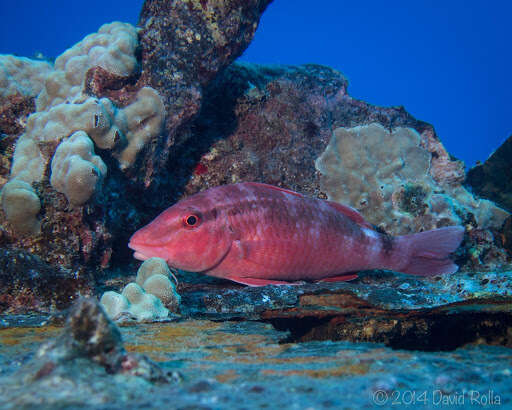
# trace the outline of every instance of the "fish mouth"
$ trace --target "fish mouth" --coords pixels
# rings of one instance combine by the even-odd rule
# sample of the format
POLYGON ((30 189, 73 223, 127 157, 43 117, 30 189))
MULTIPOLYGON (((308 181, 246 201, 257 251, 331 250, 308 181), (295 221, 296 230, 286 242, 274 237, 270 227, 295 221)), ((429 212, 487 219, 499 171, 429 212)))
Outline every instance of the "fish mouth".
POLYGON ((151 258, 137 251, 135 251, 133 255, 134 258, 138 260, 144 261, 151 258))
POLYGON ((128 247, 135 251, 133 255, 136 259, 144 261, 154 256, 155 252, 151 250, 153 249, 151 248, 156 248, 149 245, 143 245, 135 243, 131 240, 128 244, 128 247), (149 256, 152 255, 153 253, 153 256, 149 256))
MULTIPOLYGON (((133 248, 134 252, 133 257, 138 260, 144 261, 151 258, 157 256, 149 256, 140 251, 141 246, 139 245, 135 245, 131 243, 129 243, 128 245, 132 250, 133 248)), ((178 283, 178 280, 176 276, 177 269, 176 267, 169 264, 169 261, 166 261, 171 272, 170 273, 171 278, 175 281, 177 287, 178 283)))

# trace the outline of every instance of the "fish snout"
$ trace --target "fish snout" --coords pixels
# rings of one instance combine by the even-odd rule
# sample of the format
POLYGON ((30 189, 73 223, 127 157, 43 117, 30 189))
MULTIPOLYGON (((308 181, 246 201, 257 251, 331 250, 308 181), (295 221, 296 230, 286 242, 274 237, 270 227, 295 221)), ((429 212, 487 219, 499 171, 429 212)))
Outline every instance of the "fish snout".
POLYGON ((139 247, 144 245, 148 243, 148 233, 143 229, 139 229, 141 230, 136 231, 130 238, 128 246, 132 249, 135 250, 139 247))
POLYGON ((137 246, 141 245, 148 246, 165 246, 168 242, 172 240, 172 230, 167 225, 162 223, 157 219, 148 225, 140 229, 133 234, 129 241, 131 245, 137 246))
POLYGON ((153 257, 160 257, 165 258, 165 246, 168 241, 167 235, 162 235, 160 231, 155 229, 150 225, 149 225, 135 232, 129 240, 128 247, 135 251, 134 256, 136 259, 143 260, 153 257))

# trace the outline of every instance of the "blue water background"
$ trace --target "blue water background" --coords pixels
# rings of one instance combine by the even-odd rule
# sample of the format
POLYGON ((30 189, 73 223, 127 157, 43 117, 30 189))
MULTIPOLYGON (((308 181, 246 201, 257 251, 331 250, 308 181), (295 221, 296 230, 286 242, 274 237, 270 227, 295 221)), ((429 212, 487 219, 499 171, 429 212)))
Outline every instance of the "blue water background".
MULTIPOLYGON (((350 81, 349 94, 373 104, 384 105, 402 105, 417 118, 432 123, 450 152, 471 166, 477 160, 483 160, 512 133, 512 84, 510 70, 512 64, 510 20, 512 13, 512 2, 500 0, 487 2, 474 0, 388 1, 374 0, 362 1, 318 0, 274 0, 264 15, 254 41, 241 59, 248 62, 292 64, 313 63, 329 65, 343 72, 350 81)), ((41 53, 49 57, 55 57, 104 23, 116 20, 136 23, 143 1, 97 0, 80 1, 58 0, 0 0, 0 52, 29 56, 41 53)))

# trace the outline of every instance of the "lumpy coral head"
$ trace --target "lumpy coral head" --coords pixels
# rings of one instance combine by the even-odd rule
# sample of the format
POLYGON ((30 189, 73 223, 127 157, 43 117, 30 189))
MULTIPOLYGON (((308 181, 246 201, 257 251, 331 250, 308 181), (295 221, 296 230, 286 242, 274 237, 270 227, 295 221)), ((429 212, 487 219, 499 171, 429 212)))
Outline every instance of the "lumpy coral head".
POLYGON ((210 208, 207 193, 202 193, 182 201, 166 210, 148 225, 135 233, 130 240, 129 247, 136 251, 134 257, 143 260, 153 257, 158 257, 167 261, 171 267, 193 272, 199 272, 212 269, 220 262, 229 251, 232 240, 230 231, 222 219, 218 218, 214 208, 210 208))
POLYGON ((72 135, 69 139, 61 143, 58 147, 53 158, 51 165, 52 174, 50 180, 53 187, 58 191, 65 194, 71 204, 78 205, 82 205, 89 199, 96 189, 97 185, 102 176, 106 174, 107 170, 106 166, 99 156, 94 154, 94 145, 85 132, 79 131, 72 135))
POLYGON ((37 217, 41 207, 40 201, 37 195, 31 185, 21 180, 14 180, 7 183, 0 192, 0 197, 3 209, 8 219, 19 233, 26 234, 30 234, 38 232, 40 228, 40 223, 37 217))

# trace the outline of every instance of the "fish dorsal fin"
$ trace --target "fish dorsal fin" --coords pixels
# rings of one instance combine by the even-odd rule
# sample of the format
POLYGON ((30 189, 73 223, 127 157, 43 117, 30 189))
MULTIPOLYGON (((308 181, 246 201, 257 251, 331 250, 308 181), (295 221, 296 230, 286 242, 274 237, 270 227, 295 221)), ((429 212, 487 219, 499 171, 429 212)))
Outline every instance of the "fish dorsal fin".
POLYGON ((335 202, 331 201, 324 201, 328 204, 333 208, 342 213, 356 223, 364 227, 374 230, 374 227, 368 222, 365 219, 359 212, 352 207, 335 202))
POLYGON ((254 182, 249 182, 244 184, 248 185, 253 186, 280 191, 294 195, 298 197, 303 197, 302 195, 294 191, 275 186, 262 183, 254 182))

